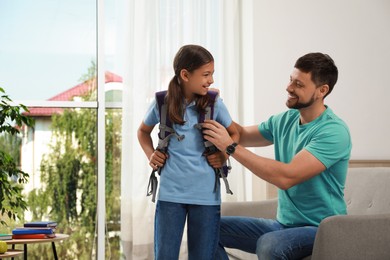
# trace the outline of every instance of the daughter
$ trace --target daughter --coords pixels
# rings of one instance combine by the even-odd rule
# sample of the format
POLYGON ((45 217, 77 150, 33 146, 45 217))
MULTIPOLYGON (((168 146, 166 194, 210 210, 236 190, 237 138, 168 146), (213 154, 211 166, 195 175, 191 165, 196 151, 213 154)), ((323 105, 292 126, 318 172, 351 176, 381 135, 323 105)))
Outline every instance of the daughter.
MULTIPOLYGON (((175 74, 169 84, 165 100, 167 107, 167 113, 177 135, 186 138, 170 138, 167 153, 154 150, 151 133, 155 125, 160 123, 159 107, 155 99, 138 130, 138 139, 149 161, 149 165, 154 169, 161 168, 160 183, 155 215, 154 253, 157 260, 167 260, 178 259, 184 227, 187 219, 188 251, 190 260, 214 260, 219 238, 220 208, 221 201, 219 185, 215 191, 215 183, 216 179, 213 167, 220 167, 229 156, 224 151, 211 155, 206 158, 203 154, 205 149, 202 133, 197 127, 200 113, 204 113, 209 101, 208 88, 213 84, 214 60, 210 52, 198 45, 186 45, 179 50, 175 57, 173 65, 175 74)), ((225 127, 233 139, 237 142, 239 137, 228 111, 221 99, 217 97, 214 106, 214 119, 225 127)))

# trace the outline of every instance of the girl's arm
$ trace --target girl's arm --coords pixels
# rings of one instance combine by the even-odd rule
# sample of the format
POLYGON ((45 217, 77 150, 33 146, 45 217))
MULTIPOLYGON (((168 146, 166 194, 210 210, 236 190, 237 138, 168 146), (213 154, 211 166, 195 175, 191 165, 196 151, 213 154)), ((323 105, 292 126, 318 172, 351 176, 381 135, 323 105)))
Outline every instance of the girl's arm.
POLYGON ((151 137, 151 133, 154 127, 154 124, 153 126, 149 126, 145 124, 142 122, 138 129, 137 134, 139 142, 144 152, 149 160, 149 165, 154 169, 156 169, 163 166, 167 157, 167 155, 159 151, 155 150, 153 146, 153 142, 151 137))

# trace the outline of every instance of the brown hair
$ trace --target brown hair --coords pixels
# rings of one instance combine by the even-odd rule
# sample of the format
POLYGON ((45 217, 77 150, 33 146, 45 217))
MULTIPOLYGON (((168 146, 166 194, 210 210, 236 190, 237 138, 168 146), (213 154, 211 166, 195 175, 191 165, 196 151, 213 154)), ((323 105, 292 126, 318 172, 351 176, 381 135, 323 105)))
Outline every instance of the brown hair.
POLYGON ((316 85, 318 87, 326 83, 329 87, 329 92, 326 94, 324 98, 331 93, 337 81, 338 77, 338 70, 333 60, 329 55, 317 52, 318 53, 309 53, 299 58, 296 62, 294 67, 306 73, 311 72, 311 79, 316 85))
MULTIPOLYGON (((190 73, 204 65, 214 61, 214 59, 210 52, 201 46, 195 45, 185 45, 179 49, 174 59, 173 66, 175 75, 171 80, 168 87, 167 95, 165 100, 167 104, 168 110, 168 115, 170 120, 174 123, 183 125, 185 122, 183 116, 183 99, 184 93, 180 78, 180 74, 181 70, 185 69, 190 73)), ((204 113, 206 108, 210 101, 208 95, 203 96, 199 95, 195 95, 195 102, 199 113, 204 113)))

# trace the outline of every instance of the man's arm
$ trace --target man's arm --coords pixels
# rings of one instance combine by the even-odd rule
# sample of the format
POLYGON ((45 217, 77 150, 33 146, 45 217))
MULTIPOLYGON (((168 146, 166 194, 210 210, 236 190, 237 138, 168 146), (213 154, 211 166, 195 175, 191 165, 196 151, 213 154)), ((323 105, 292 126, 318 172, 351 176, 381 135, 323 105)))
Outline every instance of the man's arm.
MULTIPOLYGON (((260 178, 275 185, 279 188, 284 190, 311 178, 325 170, 325 166, 315 157, 307 151, 303 150, 296 155, 290 163, 286 164, 275 160, 262 157, 255 154, 245 148, 241 143, 244 137, 244 144, 248 146, 253 146, 250 142, 257 134, 254 133, 253 126, 246 129, 247 133, 243 132, 246 137, 240 136, 240 145, 237 146, 235 152, 232 156, 239 162, 260 178)), ((206 120, 203 127, 208 130, 204 130, 205 139, 210 141, 222 151, 226 150, 226 147, 234 141, 229 136, 224 127, 212 120, 206 120)), ((256 142, 256 144, 260 144, 264 143, 264 139, 262 142, 256 142)))
MULTIPOLYGON (((207 159, 210 165, 214 168, 221 168, 225 163, 229 156, 228 155, 224 150, 221 150, 217 152, 207 156, 207 159)), ((236 125, 234 122, 228 127, 226 129, 230 137, 234 142, 238 143, 240 138, 238 130, 236 127, 236 125)))
POLYGON ((250 126, 244 127, 235 122, 233 122, 239 134, 240 140, 239 139, 239 144, 246 147, 259 147, 271 145, 272 143, 262 136, 259 130, 257 125, 250 126))

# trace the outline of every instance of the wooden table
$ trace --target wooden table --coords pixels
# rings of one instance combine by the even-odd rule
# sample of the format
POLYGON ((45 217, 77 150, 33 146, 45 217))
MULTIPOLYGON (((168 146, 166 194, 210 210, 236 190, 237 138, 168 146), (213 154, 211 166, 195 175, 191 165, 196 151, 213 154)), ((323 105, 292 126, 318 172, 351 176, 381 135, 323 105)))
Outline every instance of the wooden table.
POLYGON ((12 245, 12 249, 14 249, 14 246, 17 244, 23 244, 24 246, 24 259, 26 260, 27 258, 27 244, 45 243, 49 243, 49 241, 52 245, 52 246, 54 257, 55 260, 58 260, 55 244, 56 241, 60 241, 65 240, 69 238, 69 235, 65 234, 56 234, 56 237, 52 238, 36 239, 19 239, 5 240, 6 243, 12 245))
POLYGON ((0 259, 7 258, 11 258, 12 256, 12 258, 16 256, 19 256, 23 254, 23 251, 21 250, 9 250, 5 253, 4 254, 0 254, 0 259))

